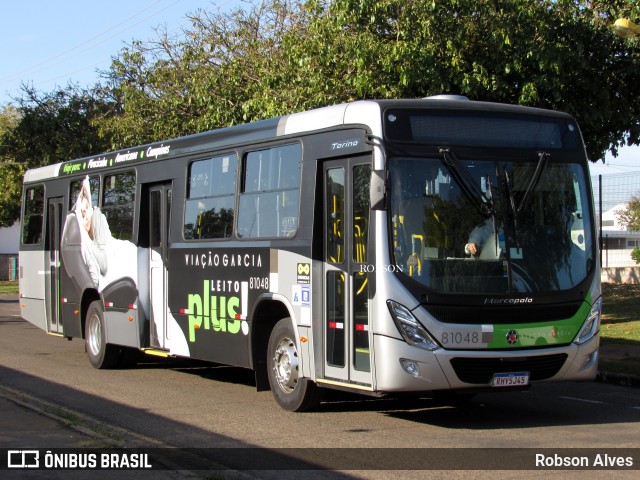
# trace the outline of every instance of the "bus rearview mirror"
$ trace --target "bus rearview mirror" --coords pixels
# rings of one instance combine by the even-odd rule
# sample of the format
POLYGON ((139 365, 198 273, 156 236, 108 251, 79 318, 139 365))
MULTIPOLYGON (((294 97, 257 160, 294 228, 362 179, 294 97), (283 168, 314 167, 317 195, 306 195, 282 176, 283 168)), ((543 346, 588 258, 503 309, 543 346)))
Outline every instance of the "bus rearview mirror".
POLYGON ((385 210, 385 193, 386 195, 385 183, 386 175, 384 170, 373 170, 371 175, 370 190, 370 205, 372 210, 385 210))

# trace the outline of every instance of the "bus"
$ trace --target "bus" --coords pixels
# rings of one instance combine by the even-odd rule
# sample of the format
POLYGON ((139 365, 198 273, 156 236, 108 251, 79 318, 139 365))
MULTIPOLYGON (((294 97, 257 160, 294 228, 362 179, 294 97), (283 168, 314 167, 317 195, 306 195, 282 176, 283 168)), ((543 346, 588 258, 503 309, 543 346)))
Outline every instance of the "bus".
POLYGON ((145 354, 196 359, 254 370, 257 390, 269 390, 282 408, 296 412, 316 407, 327 388, 378 396, 405 393, 467 397, 479 391, 514 391, 542 382, 593 379, 597 373, 601 294, 593 200, 584 143, 576 121, 568 114, 533 108, 483 102, 447 95, 411 100, 361 100, 159 142, 28 170, 24 177, 19 277, 21 316, 51 335, 83 339, 90 362, 97 370, 130 364, 145 354))

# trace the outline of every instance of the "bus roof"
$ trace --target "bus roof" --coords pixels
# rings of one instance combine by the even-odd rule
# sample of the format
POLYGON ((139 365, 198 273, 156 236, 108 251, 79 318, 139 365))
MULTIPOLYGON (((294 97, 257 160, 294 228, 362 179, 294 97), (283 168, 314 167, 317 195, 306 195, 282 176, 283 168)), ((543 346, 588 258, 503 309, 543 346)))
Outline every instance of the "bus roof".
POLYGON ((535 108, 467 100, 465 97, 442 95, 423 99, 403 100, 365 100, 325 107, 283 116, 162 141, 58 163, 28 170, 24 176, 24 182, 29 183, 79 173, 85 173, 115 166, 145 162, 161 159, 167 159, 254 142, 258 142, 289 135, 315 131, 346 125, 366 125, 372 133, 382 138, 381 111, 387 108, 409 107, 477 111, 488 111, 518 114, 532 114, 570 117, 569 115, 535 108))

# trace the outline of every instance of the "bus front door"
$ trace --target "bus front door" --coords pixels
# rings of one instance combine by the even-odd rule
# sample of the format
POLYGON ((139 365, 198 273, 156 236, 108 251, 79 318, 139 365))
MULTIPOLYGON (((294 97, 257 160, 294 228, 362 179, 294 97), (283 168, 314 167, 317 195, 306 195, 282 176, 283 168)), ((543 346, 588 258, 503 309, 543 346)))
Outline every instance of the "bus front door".
POLYGON ((148 190, 149 210, 149 252, 150 332, 150 347, 169 351, 169 332, 167 327, 168 313, 167 280, 168 244, 168 236, 171 200, 171 184, 153 185, 148 190))
POLYGON ((56 334, 63 334, 63 324, 60 311, 61 307, 60 288, 60 254, 61 232, 63 217, 63 197, 48 198, 47 209, 47 234, 48 254, 45 261, 47 266, 45 278, 46 287, 45 292, 45 300, 48 332, 56 334))
POLYGON ((324 298, 323 348, 325 380, 357 384, 366 388, 372 384, 370 361, 369 302, 370 276, 367 259, 369 230, 369 186, 371 174, 371 161, 369 156, 329 161, 323 166, 324 190, 324 298))

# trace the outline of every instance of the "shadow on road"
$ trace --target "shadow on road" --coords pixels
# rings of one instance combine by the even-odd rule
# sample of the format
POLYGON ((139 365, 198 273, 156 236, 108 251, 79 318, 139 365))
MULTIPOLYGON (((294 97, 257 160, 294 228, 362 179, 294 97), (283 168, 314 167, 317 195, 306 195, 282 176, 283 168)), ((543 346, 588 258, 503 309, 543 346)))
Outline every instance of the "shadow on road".
MULTIPOLYGON (((375 412, 413 422, 453 429, 473 429, 482 430, 531 428, 549 426, 564 426, 640 422, 640 409, 603 408, 599 402, 587 400, 597 391, 604 389, 619 389, 634 400, 633 404, 640 405, 640 390, 600 384, 593 382, 561 382, 534 385, 526 391, 480 393, 468 400, 432 392, 421 395, 399 395, 377 398, 333 390, 325 390, 322 404, 316 409, 316 413, 375 412), (561 396, 569 390, 573 396, 581 395, 586 399, 576 405, 581 399, 568 399, 561 396)), ((184 359, 152 359, 142 359, 136 368, 165 368, 201 377, 214 382, 232 383, 249 387, 248 395, 254 394, 255 381, 253 372, 247 369, 184 359)))

